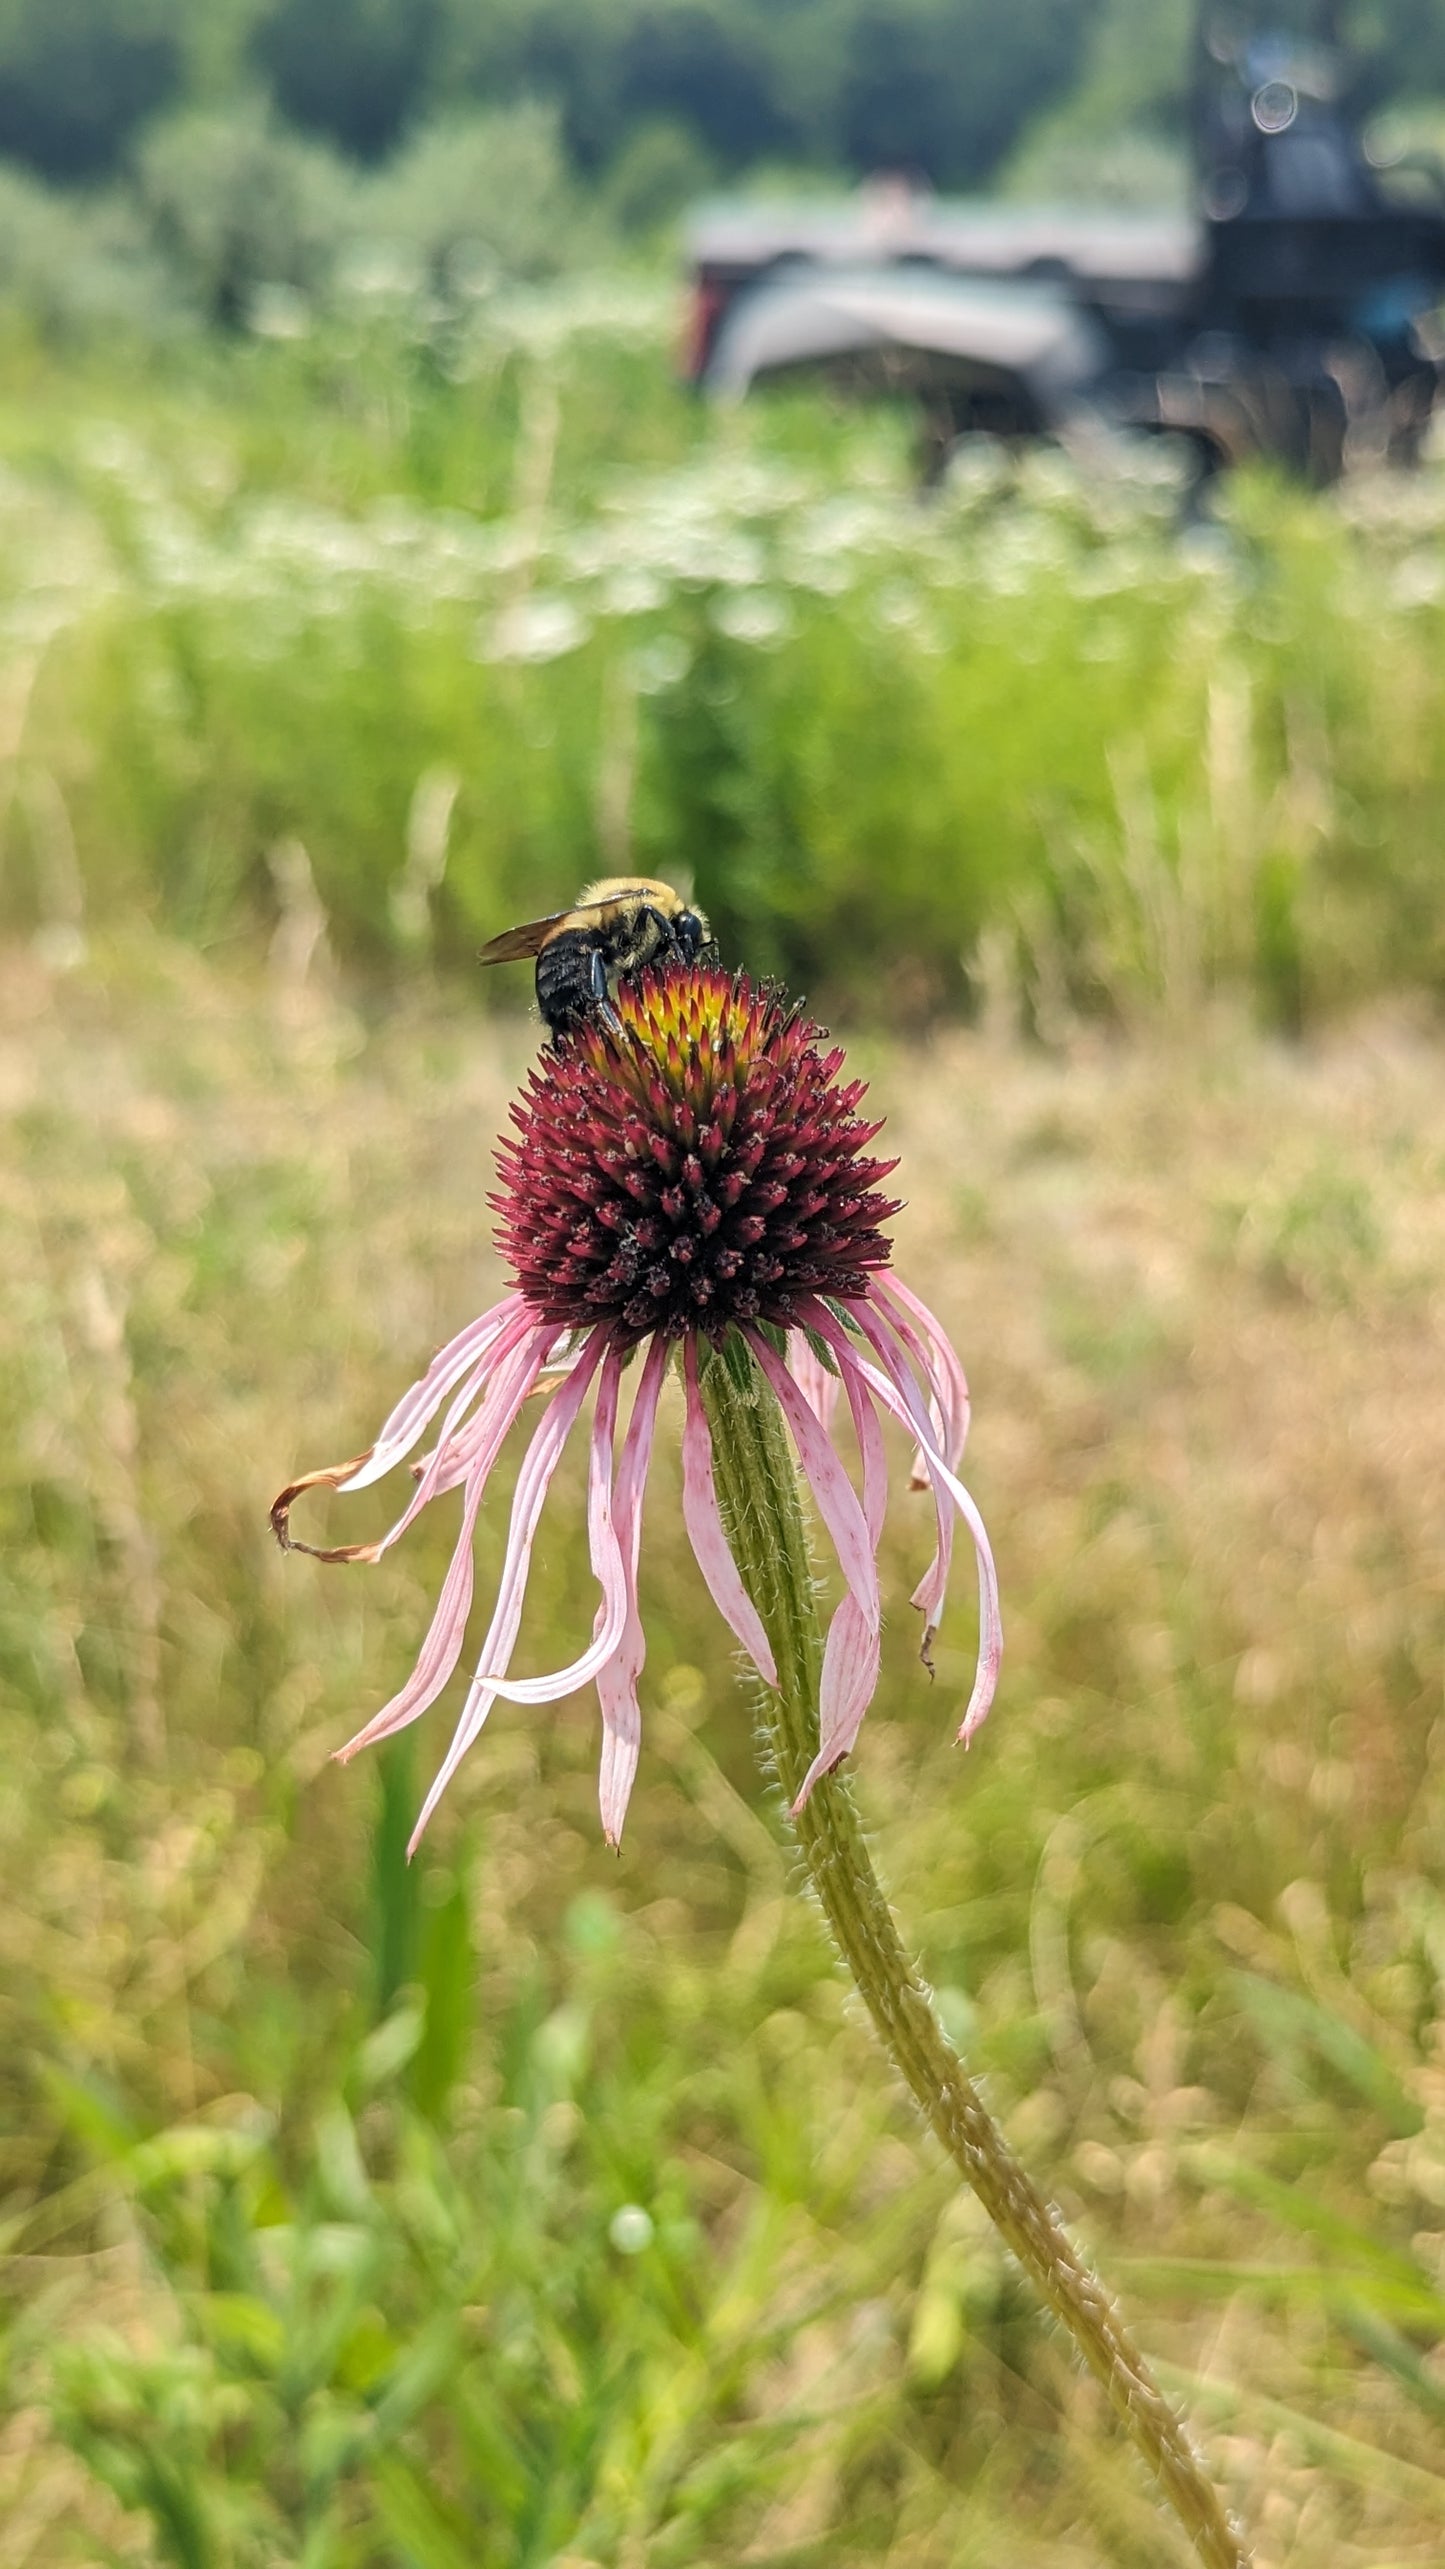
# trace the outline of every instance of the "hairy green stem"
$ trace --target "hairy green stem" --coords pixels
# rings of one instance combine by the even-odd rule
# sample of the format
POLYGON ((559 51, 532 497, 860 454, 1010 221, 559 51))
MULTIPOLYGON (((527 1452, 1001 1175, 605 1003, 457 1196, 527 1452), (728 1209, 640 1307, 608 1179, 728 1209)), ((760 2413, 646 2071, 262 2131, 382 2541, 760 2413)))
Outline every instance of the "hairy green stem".
MULTIPOLYGON (((903 1945, 871 1862, 850 1787, 838 1774, 822 1780, 793 1822, 804 1861, 840 1953, 859 1989, 880 2041, 936 2135, 1096 2378, 1203 2561, 1213 2569, 1245 2569, 1247 2557, 1177 2415, 1153 2377, 1103 2287, 1014 2156, 944 2031, 903 1945)), ((701 1383, 712 1435, 718 1497, 730 1544, 775 1653, 780 1690, 764 1690, 763 1733, 785 1795, 791 1803, 817 1747, 821 1647, 809 1553, 793 1461, 777 1405, 736 1336, 706 1367, 701 1383)))

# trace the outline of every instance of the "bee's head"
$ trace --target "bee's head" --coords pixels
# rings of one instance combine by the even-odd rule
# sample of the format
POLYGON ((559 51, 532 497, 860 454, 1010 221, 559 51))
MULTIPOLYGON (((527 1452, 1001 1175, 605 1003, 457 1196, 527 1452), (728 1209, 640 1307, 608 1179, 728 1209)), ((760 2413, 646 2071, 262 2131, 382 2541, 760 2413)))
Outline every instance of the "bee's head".
POLYGON ((711 934, 706 918, 696 909, 683 908, 673 921, 673 933, 680 956, 687 962, 695 962, 712 943, 711 934))

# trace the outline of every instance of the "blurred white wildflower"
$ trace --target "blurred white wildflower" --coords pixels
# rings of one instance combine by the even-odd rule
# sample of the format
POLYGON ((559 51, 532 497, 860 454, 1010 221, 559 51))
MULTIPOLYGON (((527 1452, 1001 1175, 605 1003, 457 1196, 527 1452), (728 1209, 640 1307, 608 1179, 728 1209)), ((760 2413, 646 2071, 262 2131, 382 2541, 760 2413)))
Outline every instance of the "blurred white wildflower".
POLYGON ((774 591, 756 589, 727 595, 717 600, 712 607, 712 623, 725 636, 737 642, 761 647, 778 644, 793 632, 794 620, 786 599, 774 591))
POLYGON ((630 658, 630 670, 634 687, 639 695, 660 693, 680 683, 690 667, 692 654, 679 636, 663 633, 638 646, 630 658))
POLYGON ((478 657, 491 662, 539 663, 561 657, 579 648, 589 634, 588 622, 569 598, 555 592, 537 592, 513 601, 479 630, 476 648, 478 657))
POLYGON ((1407 555, 1395 568, 1390 581, 1390 596, 1393 604, 1404 609, 1433 606, 1445 596, 1445 563, 1434 553, 1419 551, 1407 555))
POLYGON ((549 286, 529 285, 525 290, 499 294, 486 307, 484 325, 488 337, 537 356, 553 355, 586 336, 602 336, 611 342, 644 346, 664 342, 675 322, 675 298, 671 287, 604 274, 569 278, 549 286))
POLYGON ((653 612, 667 602, 667 587, 653 571, 637 567, 620 570, 602 582, 599 601, 602 611, 610 615, 626 617, 653 612))

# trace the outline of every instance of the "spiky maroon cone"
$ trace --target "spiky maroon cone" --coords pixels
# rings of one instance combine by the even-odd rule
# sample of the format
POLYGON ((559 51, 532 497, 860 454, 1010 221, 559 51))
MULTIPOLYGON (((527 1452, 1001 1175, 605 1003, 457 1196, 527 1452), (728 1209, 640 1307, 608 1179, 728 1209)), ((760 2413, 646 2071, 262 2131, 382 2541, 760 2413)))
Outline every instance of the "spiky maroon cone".
POLYGON ((820 1051, 820 1030, 775 995, 711 966, 642 975, 618 993, 621 1039, 600 1020, 589 1021, 545 1053, 510 1113, 518 1135, 499 1149, 498 1244, 531 1311, 563 1328, 610 1323, 618 1344, 699 1330, 717 1342, 734 1322, 792 1323, 800 1297, 856 1298, 892 1255, 880 1227, 901 1208, 880 1191, 896 1163, 862 1156, 881 1126, 858 1118, 864 1082, 839 1083, 843 1053, 820 1051))

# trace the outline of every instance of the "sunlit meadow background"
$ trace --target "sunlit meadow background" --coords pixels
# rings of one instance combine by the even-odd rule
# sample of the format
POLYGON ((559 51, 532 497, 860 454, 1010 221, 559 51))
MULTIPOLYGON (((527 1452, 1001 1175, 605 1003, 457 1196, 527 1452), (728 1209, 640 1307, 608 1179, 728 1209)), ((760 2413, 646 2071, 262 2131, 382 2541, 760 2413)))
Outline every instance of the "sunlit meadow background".
MULTIPOLYGON (((1001 1560, 1010 1644, 999 1705, 966 1762, 949 1745, 972 1665, 965 1580, 928 1686, 904 1601, 929 1543, 920 1503, 899 1495, 888 1529, 886 1676, 856 1757, 857 1787, 908 1933, 1011 2135, 1096 2253, 1197 2424, 1268 2568, 1425 2569, 1445 2555, 1445 1921, 1441 1632, 1445 1632, 1444 467, 1311 500, 1261 479, 1193 512, 1164 460, 968 457, 926 507, 913 497, 906 423, 798 399, 707 418, 671 383, 672 289, 647 265, 433 294, 375 262, 317 316, 276 293, 232 337, 139 329, 128 349, 17 318, 0 346, 0 1755, 0 2508, 5 2566, 113 2561, 207 2569, 691 2569, 875 2561, 918 2569, 1139 2569, 1180 2555, 1097 2407, 883 2074, 798 1886, 732 1657, 678 1533, 676 1437, 664 1433, 645 1537, 647 1745, 620 1860, 595 1822, 596 1708, 499 1709, 409 1871, 401 1849, 447 1720, 343 1774, 328 1756, 411 1664, 451 1532, 425 1525, 374 1573, 281 1559, 264 1522, 277 1483, 360 1444, 433 1347, 498 1288, 487 1210, 493 1137, 536 1040, 523 986, 469 968, 480 939, 617 865, 690 878, 733 958, 786 974, 851 1040, 905 1163, 899 1258, 958 1336, 977 1396, 972 1476, 1001 1560)), ((591 1612, 577 1470, 546 1518, 527 1625, 540 1664, 591 1612)), ((504 1520, 481 1529, 485 1597, 504 1520)))

